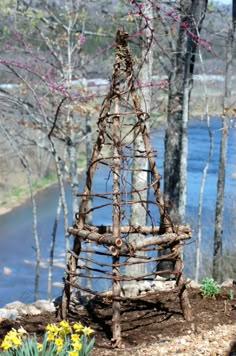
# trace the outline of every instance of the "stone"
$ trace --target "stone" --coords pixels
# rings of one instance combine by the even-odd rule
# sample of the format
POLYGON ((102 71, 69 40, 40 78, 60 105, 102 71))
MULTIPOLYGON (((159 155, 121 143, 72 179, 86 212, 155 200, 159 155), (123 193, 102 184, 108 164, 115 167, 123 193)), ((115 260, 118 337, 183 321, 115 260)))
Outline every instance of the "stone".
POLYGON ((225 281, 220 285, 221 288, 225 287, 223 288, 232 288, 233 286, 233 279, 229 279, 225 281))
POLYGON ((174 281, 162 281, 158 280, 160 281, 154 281, 152 284, 152 288, 156 291, 164 291, 162 290, 166 291, 174 289, 176 285, 176 282, 174 281))
POLYGON ((135 297, 139 295, 139 285, 135 284, 129 284, 131 285, 127 285, 123 286, 124 295, 128 297, 135 297))
POLYGON ((36 307, 38 309, 43 312, 55 312, 56 310, 56 308, 53 302, 46 300, 39 300, 35 302, 32 305, 36 307))
POLYGON ((19 301, 14 301, 14 302, 6 304, 4 307, 5 308, 10 310, 13 309, 17 309, 17 310, 22 308, 26 305, 25 304, 19 301))
POLYGON ((151 284, 147 281, 142 282, 144 283, 139 284, 139 292, 143 292, 143 291, 147 292, 151 290, 152 289, 151 284))
POLYGON ((0 319, 4 319, 15 320, 19 317, 19 313, 17 309, 14 309, 0 308, 0 319))
POLYGON ((18 316, 27 315, 39 315, 43 312, 55 312, 56 308, 52 301, 50 302, 46 300, 39 300, 34 303, 30 304, 25 304, 19 301, 16 301, 5 305, 4 309, 9 311, 9 313, 7 313, 8 317, 4 311, 0 317, 4 317, 8 319, 12 318, 13 317, 14 319, 14 315, 17 314, 17 318, 18 316), (13 311, 12 317, 10 311, 13 311))
POLYGON ((187 281, 186 288, 189 289, 196 290, 200 290, 201 286, 201 285, 193 280, 189 279, 187 279, 187 281))
POLYGON ((34 305, 25 305, 22 311, 20 311, 21 314, 21 312, 28 315, 37 315, 41 314, 41 310, 37 309, 34 305))

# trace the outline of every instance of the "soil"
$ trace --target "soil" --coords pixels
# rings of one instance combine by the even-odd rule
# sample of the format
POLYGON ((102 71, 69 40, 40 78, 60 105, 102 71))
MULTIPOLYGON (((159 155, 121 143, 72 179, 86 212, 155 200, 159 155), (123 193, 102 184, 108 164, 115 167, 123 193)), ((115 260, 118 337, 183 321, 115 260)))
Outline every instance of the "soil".
MULTIPOLYGON (((184 321, 179 304, 178 295, 174 292, 160 292, 154 296, 146 296, 144 300, 125 302, 122 306, 122 336, 124 349, 114 350, 111 345, 111 300, 95 300, 86 308, 78 308, 75 313, 69 316, 70 321, 80 320, 83 324, 92 327, 95 332, 96 342, 93 355, 97 356, 108 355, 183 355, 236 355, 236 290, 234 286, 234 299, 229 299, 229 290, 225 289, 221 291, 221 295, 216 298, 202 298, 199 292, 189 291, 193 317, 191 322, 184 321)), ((54 314, 44 313, 37 316, 26 316, 16 321, 4 320, 0 321, 0 339, 13 327, 17 328, 21 326, 31 334, 36 333, 40 341, 44 333, 45 326, 49 323, 57 322, 59 317, 54 314)))

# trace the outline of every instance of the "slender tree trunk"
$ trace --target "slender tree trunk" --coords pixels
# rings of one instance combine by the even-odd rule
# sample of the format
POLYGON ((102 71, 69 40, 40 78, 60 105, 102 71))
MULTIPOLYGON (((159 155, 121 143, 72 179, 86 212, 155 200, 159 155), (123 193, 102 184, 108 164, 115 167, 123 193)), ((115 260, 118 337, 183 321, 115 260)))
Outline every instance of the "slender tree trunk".
MULTIPOLYGON (((86 171, 87 171, 90 164, 90 160, 92 155, 92 133, 91 120, 88 113, 87 113, 86 118, 86 171)), ((87 225, 91 225, 93 220, 92 212, 91 212, 87 215, 86 220, 87 225)), ((86 282, 86 288, 91 289, 92 289, 92 279, 87 277, 86 282)), ((88 206, 88 210, 92 209, 93 203, 93 198, 89 196, 88 206)), ((92 254, 88 252, 86 257, 91 260, 92 254)), ((91 264, 87 259, 86 264, 87 267, 91 267, 91 264)), ((89 268, 87 274, 91 276, 91 272, 89 268)), ((88 243, 88 247, 92 244, 88 243)))
POLYGON ((62 168, 62 162, 60 158, 57 153, 53 139, 51 136, 51 131, 48 136, 49 141, 51 146, 51 151, 53 155, 56 168, 58 182, 59 190, 63 213, 64 228, 65 238, 65 261, 67 264, 68 256, 68 252, 70 248, 69 238, 68 227, 69 227, 68 220, 68 208, 66 199, 65 188, 63 179, 62 168))
POLYGON ((30 193, 32 206, 33 222, 33 233, 35 245, 35 252, 36 262, 35 273, 34 294, 34 301, 38 300, 39 292, 39 288, 40 268, 40 262, 41 258, 40 253, 40 245, 37 228, 38 224, 37 223, 37 208, 33 190, 31 178, 31 174, 29 169, 26 170, 28 184, 30 189, 30 193))
POLYGON ((215 218, 214 243, 213 254, 213 278, 220 283, 222 282, 222 257, 223 245, 222 241, 223 229, 223 222, 224 202, 225 180, 226 161, 227 153, 228 131, 228 118, 226 113, 225 115, 225 109, 226 105, 231 93, 230 86, 230 76, 232 61, 232 54, 234 35, 232 28, 230 28, 227 38, 226 55, 225 83, 225 93, 223 105, 222 126, 221 137, 218 174, 217 191, 215 218))
POLYGON ((195 274, 195 282, 199 282, 201 262, 202 246, 201 248, 202 236, 201 222, 202 214, 203 200, 203 196, 205 185, 207 174, 212 156, 213 148, 213 135, 211 129, 210 122, 208 96, 206 82, 205 77, 205 73, 201 49, 199 51, 199 56, 202 69, 204 94, 206 102, 206 108, 205 110, 207 123, 207 127, 209 139, 209 147, 208 156, 203 170, 202 175, 200 186, 198 206, 197 220, 196 237, 196 251, 195 274))
POLYGON ((184 66, 183 91, 183 110, 182 114, 181 135, 180 142, 181 146, 180 169, 180 175, 181 179, 179 183, 179 193, 178 210, 178 214, 180 222, 182 224, 185 220, 186 196, 187 174, 187 166, 188 144, 188 139, 187 134, 189 115, 190 86, 190 64, 191 56, 192 40, 189 36, 187 40, 185 59, 184 66))
MULTIPOLYGON (((150 84, 152 80, 153 64, 152 34, 152 33, 148 27, 143 33, 142 54, 142 66, 140 74, 140 80, 142 88, 142 95, 144 103, 142 109, 146 113, 150 114, 151 106, 151 102, 152 88, 150 84)), ((132 193, 131 200, 136 201, 141 200, 146 202, 148 193, 146 189, 148 181, 148 161, 146 157, 134 157, 132 165, 132 190, 137 190, 132 193)), ((138 204, 132 204, 131 207, 130 226, 142 226, 146 225, 147 213, 147 206, 143 203, 138 204)), ((139 153, 139 155, 145 152, 145 147, 141 133, 136 130, 134 132, 134 143, 133 147, 134 151, 134 155, 139 153)), ((145 273, 146 269, 146 264, 136 264, 132 266, 126 266, 125 275, 141 275, 145 273)), ((149 20, 148 22, 149 26, 152 26, 153 16, 153 8, 151 3, 145 0, 143 3, 143 11, 145 15, 149 20)), ((142 234, 132 234, 129 238, 130 242, 139 240, 140 241, 144 238, 142 234)), ((144 255, 144 253, 139 253, 140 255, 144 255)))
POLYGON ((54 257, 54 253, 56 238, 58 224, 61 211, 61 205, 62 207, 61 198, 59 197, 57 209, 56 214, 54 221, 52 233, 51 237, 50 248, 49 264, 48 273, 48 280, 47 297, 49 301, 51 298, 52 281, 53 277, 53 269, 54 257))
MULTIPOLYGON (((191 86, 192 76, 194 69, 195 56, 197 45, 192 39, 193 35, 200 32, 202 22, 204 18, 207 4, 207 0, 180 0, 180 6, 182 15, 179 28, 176 48, 176 52, 172 59, 172 63, 173 69, 169 76, 169 88, 168 105, 167 126, 165 134, 164 176, 164 189, 166 206, 174 224, 182 223, 185 219, 186 193, 187 171, 187 155, 188 151, 187 130, 189 111, 189 103, 191 92, 191 86), (188 30, 185 28, 186 23, 188 30)), ((168 261, 163 261, 158 266, 158 270, 171 269, 173 264, 168 261)))
MULTIPOLYGON (((77 155, 76 140, 76 136, 77 134, 73 128, 72 128, 69 136, 67 140, 67 147, 70 165, 70 171, 69 169, 70 175, 70 182, 72 197, 72 204, 73 220, 75 217, 75 215, 78 211, 78 199, 77 195, 79 188, 78 170, 77 163, 77 155)), ((73 123, 74 121, 76 119, 73 119, 73 123)), ((72 112, 71 115, 73 115, 72 112)))
POLYGON ((192 81, 192 75, 194 71, 195 54, 197 48, 196 44, 192 39, 192 35, 200 33, 201 26, 206 10, 207 0, 181 0, 180 4, 182 16, 177 40, 176 51, 172 60, 173 71, 170 73, 169 80, 168 114, 167 119, 167 127, 165 135, 164 180, 164 190, 171 217, 175 223, 185 219, 186 191, 187 147, 187 126, 188 120, 189 102, 191 91, 190 81, 192 81), (185 29, 185 26, 181 26, 182 23, 188 26, 188 30, 185 29))

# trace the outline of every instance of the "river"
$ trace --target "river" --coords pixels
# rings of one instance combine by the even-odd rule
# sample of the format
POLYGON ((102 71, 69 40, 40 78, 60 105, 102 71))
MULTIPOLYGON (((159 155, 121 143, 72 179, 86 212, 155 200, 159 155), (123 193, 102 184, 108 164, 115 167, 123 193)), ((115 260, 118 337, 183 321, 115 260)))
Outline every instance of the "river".
MULTIPOLYGON (((28 303, 33 301, 34 272, 34 244, 32 236, 32 224, 31 205, 29 201, 0 217, 0 273, 1 277, 0 288, 0 307, 11 301, 18 300, 28 303)), ((190 121, 188 132, 189 143, 188 164, 187 203, 186 221, 195 229, 196 225, 197 209, 202 171, 208 155, 209 145, 209 140, 205 121, 195 119, 190 121)), ((211 259, 213 242, 213 229, 217 176, 220 138, 220 120, 215 118, 210 121, 214 136, 214 145, 213 154, 208 173, 204 193, 202 229, 204 253, 203 258, 207 264, 211 259)), ((47 264, 50 238, 58 199, 58 187, 54 185, 37 194, 38 230, 41 246, 42 264, 40 278, 39 298, 46 298, 47 282, 47 264)), ((235 158, 236 154, 236 128, 231 128, 229 132, 228 143, 225 199, 226 199, 223 230, 225 247, 231 248, 236 245, 235 231, 236 199, 236 179, 232 177, 236 172, 235 158)), ((63 222, 61 216, 57 237, 55 255, 54 284, 52 292, 53 298, 61 294, 61 288, 56 285, 63 280, 64 253, 63 222)), ((161 174, 163 170, 164 127, 151 133, 154 148, 158 150, 157 165, 161 174)), ((191 243, 186 249, 186 274, 191 275, 194 259, 194 234, 191 243)), ((94 216, 94 224, 109 224, 110 217, 105 213, 102 217, 99 213, 94 216)), ((104 175, 99 171, 95 178, 96 189, 104 191, 104 175)), ((67 193, 68 202, 70 202, 69 189, 67 193)))

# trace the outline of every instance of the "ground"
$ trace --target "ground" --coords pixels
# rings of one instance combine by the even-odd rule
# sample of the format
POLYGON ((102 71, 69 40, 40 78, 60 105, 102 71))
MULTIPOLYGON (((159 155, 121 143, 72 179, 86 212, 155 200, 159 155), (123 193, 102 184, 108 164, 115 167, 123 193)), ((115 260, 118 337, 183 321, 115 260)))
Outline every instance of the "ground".
MULTIPOLYGON (((77 309, 76 313, 70 315, 69 320, 80 320, 83 324, 91 326, 95 330, 96 342, 93 355, 97 356, 110 355, 151 355, 236 355, 236 289, 234 286, 234 298, 229 299, 229 290, 224 289, 216 299, 210 298, 202 298, 198 291, 190 291, 190 297, 193 316, 192 321, 188 322, 184 320, 179 306, 178 295, 174 292, 161 292, 155 297, 151 296, 139 302, 126 302, 122 307, 122 334, 124 347, 121 351, 113 350, 110 343, 111 333, 111 303, 108 301, 98 301, 92 304, 88 310, 84 309, 77 309)), ((25 317, 18 321, 2 320, 0 324, 0 339, 12 327, 18 328, 21 324, 29 333, 36 333, 40 340, 46 324, 58 321, 58 317, 53 314, 45 313, 38 316, 25 317)))

